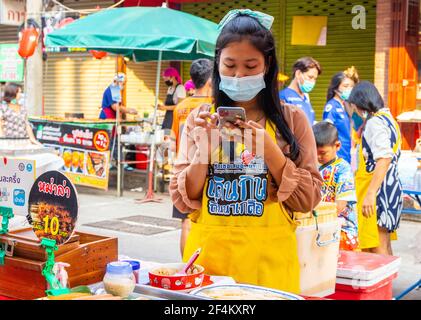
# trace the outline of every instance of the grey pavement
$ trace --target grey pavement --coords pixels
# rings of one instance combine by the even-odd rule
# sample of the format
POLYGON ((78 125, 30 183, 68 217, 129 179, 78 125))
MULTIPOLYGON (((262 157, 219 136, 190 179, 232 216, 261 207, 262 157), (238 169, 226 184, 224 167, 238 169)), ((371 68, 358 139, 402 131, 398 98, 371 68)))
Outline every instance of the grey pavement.
POLYGON ((116 197, 114 192, 102 192, 78 188, 80 202, 79 206, 78 231, 118 237, 119 243, 119 254, 128 256, 132 258, 150 261, 163 262, 177 262, 181 261, 181 256, 179 246, 180 230, 168 231, 150 236, 110 230, 88 226, 86 224, 107 220, 139 215, 155 217, 168 219, 172 219, 172 205, 169 196, 160 194, 158 196, 163 199, 162 203, 153 203, 139 204, 135 202, 135 199, 144 199, 144 193, 132 192, 125 192, 123 197, 120 198, 116 197))

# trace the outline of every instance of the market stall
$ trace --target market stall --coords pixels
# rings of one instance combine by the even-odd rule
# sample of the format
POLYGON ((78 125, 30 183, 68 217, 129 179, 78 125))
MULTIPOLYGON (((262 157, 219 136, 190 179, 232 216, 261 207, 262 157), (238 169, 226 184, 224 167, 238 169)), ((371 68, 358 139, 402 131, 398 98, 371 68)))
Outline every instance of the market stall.
POLYGON ((0 245, 6 257, 0 263, 0 296, 16 299, 81 300, 200 300, 204 299, 245 300, 295 300, 334 299, 343 300, 392 299, 392 282, 399 270, 401 259, 397 257, 358 252, 339 251, 339 240, 340 224, 332 204, 321 204, 315 211, 300 215, 297 220, 298 228, 297 237, 301 274, 301 288, 298 294, 238 282, 228 275, 212 275, 196 262, 204 248, 199 248, 186 263, 161 263, 130 258, 118 253, 116 238, 83 233, 76 231, 78 199, 77 194, 70 180, 57 171, 50 171, 40 176, 33 185, 29 193, 27 218, 31 227, 0 234, 0 245), (70 187, 61 190, 60 186, 70 187))
POLYGON ((16 299, 34 299, 45 296, 46 294, 55 296, 68 293, 70 287, 95 283, 102 280, 105 272, 105 267, 108 263, 117 259, 118 252, 117 239, 79 232, 75 231, 78 215, 78 197, 75 187, 69 179, 58 171, 47 171, 35 178, 35 164, 20 158, 0 157, 1 180, 7 179, 6 190, 10 190, 11 194, 2 199, 0 210, 1 217, 0 242, 0 295, 16 299), (23 227, 11 228, 9 224, 11 218, 16 215, 22 217, 26 220, 27 226, 23 227), (60 276, 63 272, 66 266, 66 276, 64 280, 60 276))
MULTIPOLYGON (((32 119, 39 140, 58 151, 63 157, 62 172, 48 171, 39 176, 6 178, 11 190, 18 189, 12 200, 6 197, 10 204, 1 208, 2 228, 0 235, 0 295, 20 299, 78 300, 151 299, 237 299, 302 300, 306 298, 355 299, 391 299, 392 280, 396 277, 400 263, 400 258, 357 252, 339 251, 341 225, 335 203, 322 203, 310 212, 295 214, 297 250, 300 267, 300 287, 295 294, 238 282, 228 274, 213 275, 196 261, 207 248, 199 248, 186 263, 163 264, 132 259, 118 255, 117 239, 77 232, 78 198, 73 182, 103 188, 108 184, 107 175, 113 126, 118 134, 118 149, 122 143, 151 146, 151 158, 148 195, 146 200, 154 200, 151 186, 156 148, 161 140, 158 136, 156 111, 158 96, 156 99, 151 134, 147 137, 140 132, 129 133, 123 137, 121 127, 124 123, 117 113, 117 119, 110 122, 58 121, 51 119, 32 119), (20 209, 31 227, 9 231, 8 219, 20 209), (28 185, 19 188, 18 178, 28 185)), ((187 40, 184 33, 177 35, 177 24, 192 31, 208 31, 212 36, 216 35, 216 28, 199 20, 191 24, 189 15, 164 8, 139 8, 130 10, 116 9, 92 15, 48 36, 51 45, 82 47, 129 56, 138 61, 169 60, 191 59, 214 54, 213 42, 198 37, 187 40), (137 26, 150 26, 133 35, 126 30, 137 26), (164 33, 157 26, 168 28, 164 33)), ((4 163, 28 175, 35 164, 21 162, 17 159, 3 158, 4 163)), ((158 68, 156 89, 159 93, 160 68, 158 68)), ((119 167, 122 162, 119 155, 119 167)))
MULTIPOLYGON (((115 120, 68 119, 53 117, 33 117, 30 119, 36 138, 47 147, 55 149, 63 159, 64 163, 60 170, 75 184, 104 190, 108 190, 109 180, 109 172, 114 148, 117 148, 114 134, 116 131, 122 132, 121 127, 117 130, 115 124, 115 120)), ((120 126, 130 127, 143 129, 144 118, 137 120, 123 120, 119 122, 120 126)), ((120 188, 123 175, 119 174, 118 185, 120 188)), ((121 165, 125 162, 122 160, 117 170, 122 171, 121 165)))
MULTIPOLYGON (((154 114, 153 119, 152 134, 156 133, 157 127, 158 95, 160 83, 162 61, 171 61, 190 60, 213 57, 216 40, 218 34, 217 25, 212 22, 180 11, 168 9, 164 3, 162 8, 156 7, 119 8, 102 11, 75 22, 62 29, 53 32, 47 36, 46 45, 52 47, 84 48, 103 51, 125 56, 136 62, 158 61, 156 80, 154 114), (184 30, 190 30, 187 36, 184 30), (136 33, 131 32, 136 29, 136 33)), ((155 201, 153 190, 153 181, 155 154, 155 139, 152 139, 151 152, 148 179, 148 190, 145 201, 155 201)), ((119 150, 121 142, 120 134, 118 130, 117 143, 119 150)), ((116 126, 119 127, 119 112, 117 108, 117 115, 116 126)))

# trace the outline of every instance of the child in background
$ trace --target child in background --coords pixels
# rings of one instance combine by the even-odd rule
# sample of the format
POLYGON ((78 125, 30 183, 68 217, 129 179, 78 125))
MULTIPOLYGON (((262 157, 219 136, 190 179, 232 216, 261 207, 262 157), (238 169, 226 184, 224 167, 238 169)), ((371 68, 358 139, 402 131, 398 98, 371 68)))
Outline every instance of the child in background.
POLYGON ((337 157, 337 153, 342 146, 338 138, 338 131, 334 125, 326 121, 322 121, 313 126, 313 131, 316 139, 318 159, 320 165, 319 170, 324 182, 322 189, 322 201, 331 202, 336 202, 337 208, 338 216, 343 219, 341 233, 340 249, 353 251, 358 248, 358 236, 357 217, 355 208, 356 202, 356 197, 353 174, 350 164, 343 159, 337 157))

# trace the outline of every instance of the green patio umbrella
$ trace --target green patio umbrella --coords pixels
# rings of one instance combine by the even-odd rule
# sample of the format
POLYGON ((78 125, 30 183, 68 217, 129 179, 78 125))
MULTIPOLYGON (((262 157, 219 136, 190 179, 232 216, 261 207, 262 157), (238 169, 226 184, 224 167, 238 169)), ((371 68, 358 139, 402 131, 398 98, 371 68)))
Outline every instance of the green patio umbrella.
POLYGON ((202 18, 183 12, 163 7, 131 7, 129 8, 119 8, 104 10, 81 19, 53 32, 47 36, 46 46, 51 47, 85 48, 119 54, 132 58, 136 61, 159 61, 160 52, 163 60, 191 60, 208 57, 213 57, 216 39, 218 35, 217 24, 202 18))
MULTIPOLYGON (((215 45, 218 34, 217 24, 202 18, 183 12, 167 8, 164 3, 163 7, 141 7, 119 8, 104 10, 76 21, 47 35, 46 46, 51 47, 84 48, 91 50, 97 50, 127 56, 137 62, 158 61, 157 76, 156 81, 155 108, 153 120, 153 130, 156 130, 156 116, 158 103, 159 83, 162 61, 184 60, 189 61, 201 58, 208 58, 214 56, 215 45)), ((149 173, 149 187, 146 199, 153 199, 153 192, 151 186, 155 146, 155 139, 152 139, 151 162, 149 173)), ((120 152, 118 152, 118 161, 120 164, 120 152)), ((121 141, 118 137, 118 146, 121 141)))

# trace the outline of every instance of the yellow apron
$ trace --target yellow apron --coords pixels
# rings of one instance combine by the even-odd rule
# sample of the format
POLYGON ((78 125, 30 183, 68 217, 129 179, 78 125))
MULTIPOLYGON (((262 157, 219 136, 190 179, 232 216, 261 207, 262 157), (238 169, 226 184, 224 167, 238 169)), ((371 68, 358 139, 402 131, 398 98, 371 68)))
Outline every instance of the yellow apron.
MULTIPOLYGON (((241 155, 235 163, 241 162, 239 171, 228 173, 224 164, 229 164, 228 170, 235 168, 233 162, 227 159, 220 147, 218 163, 213 163, 210 167, 210 172, 204 187, 202 209, 189 216, 192 220, 191 230, 185 247, 184 256, 185 261, 200 247, 202 251, 197 263, 205 267, 206 273, 211 275, 232 276, 237 282, 263 286, 283 290, 294 293, 299 293, 300 288, 299 279, 299 265, 295 232, 296 225, 284 207, 278 202, 276 197, 269 196, 268 189, 271 177, 262 159, 255 159, 256 168, 261 168, 252 174, 246 160, 250 154, 244 150, 244 145, 238 144, 235 152, 240 151, 241 155)), ((266 129, 276 142, 274 126, 267 121, 266 129)))
MULTIPOLYGON (((366 167, 366 159, 364 158, 363 151, 362 142, 360 140, 358 162, 359 163, 355 178, 356 186, 358 218, 358 224, 360 247, 362 249, 374 248, 379 246, 379 238, 377 222, 377 215, 373 214, 371 217, 367 218, 362 214, 362 205, 366 195, 373 176, 374 172, 367 172, 366 167)), ((393 146, 393 150, 396 154, 400 144, 399 142, 401 138, 398 130, 398 142, 393 146)), ((391 233, 391 240, 396 240, 397 236, 396 231, 391 233)), ((383 115, 388 116, 388 114, 383 112, 379 112, 374 115, 383 115)), ((377 206, 375 206, 375 212, 377 212, 377 206)))

